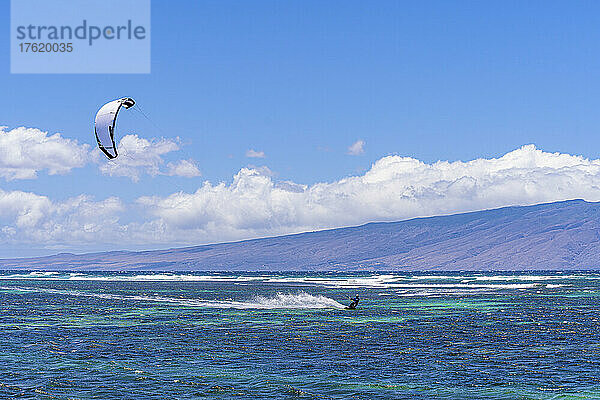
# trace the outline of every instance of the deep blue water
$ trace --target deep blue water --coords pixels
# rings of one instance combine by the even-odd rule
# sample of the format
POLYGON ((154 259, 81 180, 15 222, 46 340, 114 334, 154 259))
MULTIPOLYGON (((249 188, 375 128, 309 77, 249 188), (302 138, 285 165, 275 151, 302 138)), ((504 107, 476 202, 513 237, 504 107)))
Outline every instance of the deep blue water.
POLYGON ((0 398, 73 399, 550 399, 600 399, 600 273, 550 273, 520 274, 460 273, 439 276, 424 274, 241 274, 49 273, 1 272, 0 277, 0 398), (357 310, 344 310, 342 304, 357 293, 363 298, 357 310))

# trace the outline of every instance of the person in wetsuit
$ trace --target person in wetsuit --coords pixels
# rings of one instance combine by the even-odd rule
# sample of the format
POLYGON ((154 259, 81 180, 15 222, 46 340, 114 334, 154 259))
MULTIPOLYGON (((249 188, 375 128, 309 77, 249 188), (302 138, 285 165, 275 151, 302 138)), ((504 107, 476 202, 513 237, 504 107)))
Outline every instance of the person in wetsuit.
POLYGON ((357 306, 360 300, 359 296, 357 295, 353 298, 351 298, 351 302, 347 308, 348 309, 356 309, 357 306))

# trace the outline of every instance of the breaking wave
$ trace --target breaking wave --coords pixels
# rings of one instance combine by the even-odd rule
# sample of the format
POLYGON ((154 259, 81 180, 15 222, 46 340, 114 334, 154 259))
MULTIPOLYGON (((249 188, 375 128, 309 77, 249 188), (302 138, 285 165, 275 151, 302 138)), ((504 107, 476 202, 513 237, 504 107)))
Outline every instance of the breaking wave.
POLYGON ((318 286, 348 289, 353 288, 406 289, 414 288, 429 289, 437 288, 454 289, 468 288, 473 289, 526 289, 540 286, 549 281, 583 279, 599 279, 600 275, 596 274, 576 275, 564 275, 559 273, 550 275, 496 275, 474 274, 440 275, 420 275, 376 274, 365 276, 329 276, 325 275, 301 276, 286 276, 282 274, 260 275, 193 273, 79 273, 57 272, 29 272, 23 273, 0 274, 0 280, 13 280, 28 281, 33 280, 56 281, 98 281, 121 282, 217 282, 243 285, 252 283, 300 286, 318 286))

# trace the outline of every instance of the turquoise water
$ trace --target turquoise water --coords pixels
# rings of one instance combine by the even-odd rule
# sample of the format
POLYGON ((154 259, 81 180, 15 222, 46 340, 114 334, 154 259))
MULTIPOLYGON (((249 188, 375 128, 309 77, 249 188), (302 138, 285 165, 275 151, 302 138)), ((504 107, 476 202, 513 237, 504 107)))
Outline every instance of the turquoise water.
POLYGON ((493 274, 489 273, 423 274, 220 274, 83 273, 0 272, 0 398, 69 399, 565 399, 600 399, 600 273, 493 274), (357 311, 342 309, 357 292, 362 299, 357 311))

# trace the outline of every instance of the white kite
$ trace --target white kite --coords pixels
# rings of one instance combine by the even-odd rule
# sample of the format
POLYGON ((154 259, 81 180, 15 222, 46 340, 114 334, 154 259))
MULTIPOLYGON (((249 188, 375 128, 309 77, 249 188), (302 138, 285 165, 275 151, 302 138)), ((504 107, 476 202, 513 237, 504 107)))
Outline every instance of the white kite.
POLYGON ((121 107, 128 109, 136 104, 132 98, 122 98, 110 102, 101 107, 96 115, 95 122, 95 134, 98 145, 100 149, 109 159, 115 159, 118 155, 115 140, 115 132, 116 120, 121 107))

